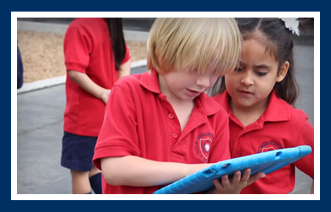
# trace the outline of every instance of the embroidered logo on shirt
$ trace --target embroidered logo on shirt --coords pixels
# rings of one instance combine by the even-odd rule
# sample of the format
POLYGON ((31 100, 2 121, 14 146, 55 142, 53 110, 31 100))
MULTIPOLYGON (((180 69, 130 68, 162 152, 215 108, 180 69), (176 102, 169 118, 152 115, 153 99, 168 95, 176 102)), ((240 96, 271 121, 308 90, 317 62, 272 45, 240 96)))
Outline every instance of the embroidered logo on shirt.
POLYGON ((260 145, 257 151, 257 153, 267 152, 270 151, 280 149, 282 149, 282 147, 278 142, 272 141, 267 141, 269 142, 265 142, 260 145))
POLYGON ((209 155, 213 138, 214 138, 214 135, 212 133, 206 132, 197 136, 196 141, 195 139, 195 144, 194 149, 195 147, 195 153, 203 162, 207 162, 209 155))

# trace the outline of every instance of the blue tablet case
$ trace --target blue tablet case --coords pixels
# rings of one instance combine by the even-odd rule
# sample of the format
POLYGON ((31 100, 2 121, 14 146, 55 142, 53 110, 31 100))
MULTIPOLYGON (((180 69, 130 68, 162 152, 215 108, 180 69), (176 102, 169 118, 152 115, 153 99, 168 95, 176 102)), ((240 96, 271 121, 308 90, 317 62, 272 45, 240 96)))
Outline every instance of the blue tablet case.
POLYGON ((195 193, 203 191, 208 190, 214 187, 212 180, 227 174, 231 176, 234 172, 240 170, 242 173, 245 169, 250 168, 251 170, 251 174, 254 174, 258 172, 263 172, 267 174, 296 161, 311 153, 312 150, 310 146, 306 145, 296 147, 280 149, 236 158, 231 159, 219 162, 179 180, 164 187, 154 192, 154 194, 186 194, 195 193))

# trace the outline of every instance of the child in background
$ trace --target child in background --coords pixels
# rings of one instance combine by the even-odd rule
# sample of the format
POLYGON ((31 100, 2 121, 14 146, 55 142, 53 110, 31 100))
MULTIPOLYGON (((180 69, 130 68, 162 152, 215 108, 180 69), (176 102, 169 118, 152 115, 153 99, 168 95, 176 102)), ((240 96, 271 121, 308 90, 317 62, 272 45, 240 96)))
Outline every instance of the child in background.
MULTIPOLYGON (((292 32, 298 33, 299 22, 293 19, 263 18, 238 18, 237 20, 240 31, 244 39, 239 67, 235 71, 224 76, 221 83, 216 83, 212 90, 215 100, 220 103, 229 115, 230 137, 230 150, 232 158, 278 149, 293 147, 301 145, 310 145, 314 150, 314 129, 308 121, 307 115, 302 111, 293 107, 298 94, 297 85, 294 76, 293 45, 292 32)), ((293 190, 295 183, 295 166, 314 179, 314 151, 312 153, 300 160, 269 174, 264 178, 243 189, 241 193, 256 194, 268 193, 273 194, 286 194, 293 190)), ((311 191, 313 194, 313 183, 311 191)))
MULTIPOLYGON (((17 43, 17 89, 21 88, 23 86, 24 80, 24 76, 23 78, 24 73, 24 69, 23 65, 22 56, 18 45, 17 43)), ((18 41, 16 42, 18 43, 18 41)))
POLYGON ((105 105, 108 100, 109 94, 115 82, 123 76, 129 75, 131 66, 129 51, 125 43, 121 18, 77 18, 71 22, 66 32, 64 42, 64 51, 65 63, 67 71, 66 85, 66 106, 64 116, 64 133, 62 147, 62 152, 61 165, 71 170, 72 182, 72 192, 75 194, 84 194, 91 193, 91 187, 96 194, 102 193, 101 184, 101 172, 93 165, 92 160, 96 141, 103 121, 105 105))
MULTIPOLYGON (((103 180, 103 193, 108 194, 150 194, 165 185, 171 183, 197 171, 209 166, 213 163, 230 158, 228 143, 229 141, 228 117, 223 108, 204 93, 215 83, 218 78, 228 71, 234 69, 238 61, 240 54, 241 37, 235 19, 191 18, 162 18, 156 20, 151 28, 148 43, 148 72, 141 74, 125 77, 115 83, 106 108, 105 117, 96 145, 93 161, 95 166, 102 170, 103 180)), ((239 193, 242 188, 264 176, 262 172, 251 177, 249 168, 242 176, 238 170, 231 181, 226 174, 222 178, 222 182, 214 180, 216 188, 208 192, 229 193, 239 193)))

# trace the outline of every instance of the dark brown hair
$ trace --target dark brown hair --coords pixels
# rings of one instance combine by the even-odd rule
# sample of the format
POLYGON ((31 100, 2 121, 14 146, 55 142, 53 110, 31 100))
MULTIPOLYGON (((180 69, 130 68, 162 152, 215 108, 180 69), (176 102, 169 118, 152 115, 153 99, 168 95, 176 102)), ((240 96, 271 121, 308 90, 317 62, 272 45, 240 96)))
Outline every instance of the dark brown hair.
MULTIPOLYGON (((244 41, 252 38, 256 39, 264 45, 266 46, 266 52, 272 55, 278 63, 279 68, 287 60, 290 64, 287 74, 284 79, 280 82, 276 82, 274 89, 277 96, 292 105, 294 105, 297 98, 299 92, 296 80, 295 81, 294 70, 293 47, 294 45, 292 36, 296 36, 286 27, 284 21, 278 18, 236 18, 242 36, 244 41)), ((212 89, 211 93, 213 96, 224 92, 226 88, 225 89, 224 77, 219 79, 219 80, 212 89)), ((299 29, 302 31, 303 29, 301 21, 299 19, 300 23, 299 29)))
POLYGON ((116 70, 120 71, 120 66, 122 61, 126 54, 126 47, 124 35, 123 28, 122 18, 105 18, 106 22, 107 22, 110 35, 111 36, 112 50, 115 56, 115 66, 116 70))

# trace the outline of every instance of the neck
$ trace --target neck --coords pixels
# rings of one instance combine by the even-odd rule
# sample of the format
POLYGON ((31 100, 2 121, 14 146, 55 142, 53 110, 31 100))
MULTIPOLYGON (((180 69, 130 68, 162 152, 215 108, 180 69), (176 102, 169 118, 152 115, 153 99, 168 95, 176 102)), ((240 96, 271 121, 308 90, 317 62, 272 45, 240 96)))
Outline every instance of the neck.
POLYGON ((231 110, 234 115, 243 125, 245 127, 248 125, 253 123, 258 120, 265 111, 267 107, 269 100, 269 98, 268 98, 261 102, 256 104, 249 107, 243 107, 235 104, 235 103, 230 97, 229 102, 231 110))

